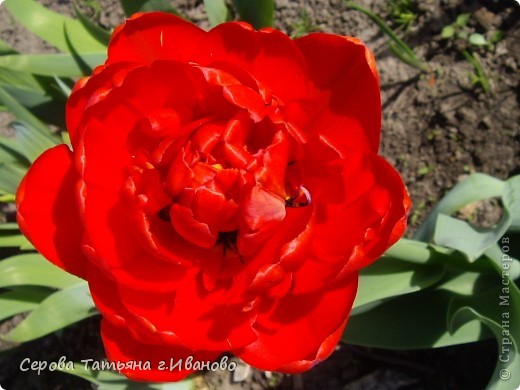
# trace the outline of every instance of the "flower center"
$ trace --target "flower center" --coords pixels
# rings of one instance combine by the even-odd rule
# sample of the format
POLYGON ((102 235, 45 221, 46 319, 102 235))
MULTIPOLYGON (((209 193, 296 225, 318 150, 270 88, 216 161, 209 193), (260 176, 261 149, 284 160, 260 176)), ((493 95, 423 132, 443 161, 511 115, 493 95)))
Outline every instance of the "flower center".
MULTIPOLYGON (((130 141, 133 151, 133 166, 130 177, 133 199, 138 198, 146 218, 170 224, 176 234, 192 244, 204 248, 222 245, 224 252, 232 251, 237 252, 244 237, 261 236, 263 240, 267 239, 274 226, 285 219, 286 207, 304 207, 312 201, 309 191, 302 185, 303 175, 297 161, 301 151, 297 149, 298 142, 293 137, 294 130, 280 120, 280 103, 276 97, 270 97, 262 105, 266 109, 245 107, 238 97, 220 92, 236 105, 229 109, 229 102, 218 103, 226 106, 225 114, 204 113, 197 109, 182 107, 172 107, 153 112, 137 123, 134 133, 136 139, 130 141)), ((257 94, 252 89, 248 93, 257 94)))

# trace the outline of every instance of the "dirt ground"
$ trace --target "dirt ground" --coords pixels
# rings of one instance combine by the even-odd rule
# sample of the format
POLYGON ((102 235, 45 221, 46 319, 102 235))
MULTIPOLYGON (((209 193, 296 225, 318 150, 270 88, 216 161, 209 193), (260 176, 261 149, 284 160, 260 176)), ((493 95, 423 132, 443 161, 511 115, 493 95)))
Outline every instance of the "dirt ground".
MULTIPOLYGON (((388 49, 387 39, 367 16, 347 8, 342 0, 277 0, 276 26, 292 35, 313 30, 360 37, 374 52, 381 78, 384 115, 381 153, 399 170, 410 192, 414 206, 410 219, 410 233, 420 223, 429 210, 447 190, 471 172, 484 172, 504 179, 519 173, 520 137, 520 6, 513 0, 435 0, 411 1, 415 19, 409 28, 399 30, 399 24, 392 17, 391 1, 358 0, 357 3, 376 12, 399 33, 428 64, 433 72, 424 74, 398 60, 388 49), (470 47, 465 39, 443 39, 440 32, 464 12, 471 15, 465 31, 482 33, 489 41, 499 29, 504 37, 489 47, 470 47), (475 70, 461 52, 469 48, 476 54, 490 83, 490 90, 486 93, 480 85, 471 85, 470 76, 475 70)), ((341 345, 331 358, 306 374, 293 376, 266 373, 244 367, 239 374, 208 373, 198 379, 199 388, 227 389, 483 389, 493 370, 497 346, 492 341, 463 346, 423 351, 388 351, 341 345)), ((19 361, 29 355, 35 359, 53 361, 65 354, 69 359, 92 358, 103 354, 97 331, 97 318, 65 330, 61 339, 54 335, 22 347, 15 355, 0 358, 0 384, 7 389, 91 389, 87 382, 71 379, 64 374, 50 373, 40 376, 20 374, 19 361)), ((5 10, 0 9, 0 37, 23 52, 39 52, 52 49, 14 24, 5 10)), ((187 17, 204 28, 209 27, 201 0, 171 1, 187 17)), ((477 224, 488 225, 495 221, 501 210, 495 202, 488 202, 469 211, 467 217, 477 224)), ((118 0, 103 0, 98 22, 107 27, 113 27, 124 19, 118 0)), ((72 14, 72 2, 67 0, 40 0, 44 5, 63 13, 72 14)), ((9 117, 2 114, 0 124, 5 130, 9 117)))

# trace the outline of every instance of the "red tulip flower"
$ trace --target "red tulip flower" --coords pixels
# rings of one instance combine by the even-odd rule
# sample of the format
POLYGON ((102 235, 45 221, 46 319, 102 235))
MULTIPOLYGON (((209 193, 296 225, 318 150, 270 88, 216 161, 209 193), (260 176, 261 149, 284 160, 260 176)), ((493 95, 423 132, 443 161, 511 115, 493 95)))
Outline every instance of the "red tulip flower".
POLYGON ((175 361, 212 362, 228 351, 259 369, 292 373, 304 372, 328 357, 340 339, 356 294, 359 269, 372 263, 403 234, 410 203, 400 175, 377 153, 380 139, 381 109, 378 77, 372 53, 356 38, 316 33, 294 40, 274 29, 255 30, 245 23, 224 23, 207 32, 175 16, 159 12, 135 15, 113 33, 106 63, 77 83, 67 104, 67 125, 73 148, 63 144, 45 152, 32 166, 17 192, 18 220, 22 231, 47 259, 65 270, 87 280, 94 300, 103 317, 101 333, 109 360, 129 364, 121 371, 134 380, 179 381, 197 366, 167 369, 160 362, 175 361), (131 362, 150 362, 150 368, 131 367, 131 362))

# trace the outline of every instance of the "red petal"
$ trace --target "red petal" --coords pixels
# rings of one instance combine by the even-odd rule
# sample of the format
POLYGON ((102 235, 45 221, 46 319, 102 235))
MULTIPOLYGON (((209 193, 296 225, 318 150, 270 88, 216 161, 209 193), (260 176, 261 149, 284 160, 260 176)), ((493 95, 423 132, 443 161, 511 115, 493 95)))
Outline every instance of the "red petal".
POLYGON ((85 116, 85 111, 104 99, 112 89, 119 87, 128 73, 133 67, 126 63, 119 63, 108 67, 104 66, 98 67, 92 77, 80 79, 76 84, 71 95, 66 104, 66 116, 67 128, 69 132, 72 145, 76 146, 81 135, 81 129, 80 124, 85 116))
POLYGON ((329 165, 331 169, 322 172, 320 176, 307 176, 306 180, 316 208, 316 222, 313 229, 312 247, 304 264, 294 275, 294 293, 300 294, 315 290, 337 278, 343 277, 350 272, 366 266, 381 256, 385 250, 403 234, 409 207, 409 199, 402 180, 394 169, 383 159, 375 154, 366 154, 350 151, 348 160, 337 160, 329 165))
POLYGON ((255 328, 258 334, 258 340, 243 348, 233 352, 242 359, 253 366, 264 370, 288 372, 292 373, 305 371, 326 358, 331 354, 338 341, 344 327, 355 297, 357 289, 357 273, 353 274, 339 286, 328 287, 315 293, 297 296, 291 295, 281 299, 274 310, 264 315, 259 315, 255 328))
POLYGON ((119 327, 112 324, 106 320, 103 319, 101 329, 103 341, 108 359, 116 363, 119 362, 132 364, 141 362, 144 368, 145 362, 150 362, 150 370, 126 368, 120 371, 131 379, 138 381, 167 382, 180 381, 194 371, 184 369, 184 364, 181 364, 182 369, 176 369, 170 370, 170 359, 173 359, 173 364, 181 360, 184 363, 189 356, 193 356, 193 364, 197 361, 204 362, 211 362, 215 360, 221 352, 191 351, 181 347, 174 347, 161 344, 144 344, 135 339, 129 331, 124 327, 119 327), (160 369, 162 361, 164 364, 164 369, 160 369))
POLYGON ((45 152, 33 163, 18 190, 16 199, 18 210, 18 222, 22 231, 42 254, 53 263, 67 271, 85 279, 87 261, 81 250, 81 244, 83 236, 83 227, 79 213, 76 188, 77 184, 77 178, 72 159, 72 153, 66 145, 59 145, 45 152))
POLYGON ((309 68, 310 77, 318 90, 309 109, 314 110, 314 117, 311 132, 317 132, 327 137, 334 146, 342 151, 350 147, 360 150, 370 150, 377 153, 379 145, 381 122, 381 103, 379 87, 379 81, 375 67, 375 62, 371 53, 358 39, 322 33, 314 33, 295 40, 296 44, 305 58, 309 68))
POLYGON ((204 66, 217 67, 219 62, 229 62, 249 72, 258 83, 261 90, 275 95, 283 101, 289 101, 307 96, 307 76, 304 61, 292 40, 286 35, 276 30, 264 31, 255 31, 239 23, 225 23, 217 26, 210 31, 191 57, 192 61, 196 62, 204 66))
POLYGON ((188 62, 191 54, 200 41, 206 36, 205 32, 196 26, 172 14, 157 12, 149 12, 135 15, 115 31, 109 46, 107 64, 124 61, 135 62, 141 64, 150 64, 155 61, 164 59, 188 62))
POLYGON ((185 207, 175 204, 171 207, 170 214, 172 223, 176 230, 184 239, 198 246, 205 248, 210 248, 215 245, 217 238, 216 233, 211 232, 207 224, 199 221, 194 218, 192 210, 185 207))

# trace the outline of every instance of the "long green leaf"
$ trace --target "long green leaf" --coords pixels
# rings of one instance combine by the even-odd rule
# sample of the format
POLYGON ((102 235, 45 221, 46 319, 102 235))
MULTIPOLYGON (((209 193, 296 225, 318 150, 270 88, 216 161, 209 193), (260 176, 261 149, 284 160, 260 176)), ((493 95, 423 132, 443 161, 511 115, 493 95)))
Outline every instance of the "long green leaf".
POLYGON ((520 231, 520 175, 516 175, 506 181, 502 196, 502 200, 505 208, 507 209, 511 217, 511 225, 510 229, 513 231, 520 231))
POLYGON ((4 287, 26 285, 44 286, 54 288, 63 288, 75 285, 82 282, 81 279, 66 272, 44 259, 40 254, 24 254, 7 258, 0 261, 0 287, 4 287))
POLYGON ((159 11, 171 13, 179 15, 177 11, 171 4, 168 0, 120 0, 122 6, 125 13, 128 17, 136 13, 143 12, 159 11))
POLYGON ((50 10, 33 0, 5 0, 5 6, 10 13, 26 28, 44 40, 50 43, 62 51, 70 51, 66 41, 65 30, 67 30, 71 40, 74 41, 76 46, 81 48, 83 52, 96 52, 105 50, 105 46, 92 36, 90 32, 78 21, 50 10))
POLYGON ((7 223, 1 223, 0 226, 0 233, 8 231, 9 232, 15 233, 19 232, 19 228, 17 223, 13 222, 9 222, 7 223))
POLYGON ((16 162, 23 166, 27 168, 31 165, 29 159, 24 156, 23 151, 17 141, 15 137, 7 137, 3 135, 0 135, 0 163, 9 163, 16 162))
MULTIPOLYGON (((25 54, 0 56, 0 67, 4 67, 10 69, 17 69, 21 71, 39 75, 66 77, 80 77, 84 75, 82 65, 72 54, 66 53, 61 53, 57 54, 25 54)), ((91 68, 93 68, 103 63, 106 58, 106 53, 102 51, 87 53, 79 53, 78 55, 82 62, 91 68)))
POLYGON ((27 318, 2 338, 10 342, 14 342, 23 343, 46 335, 56 331, 94 315, 98 313, 89 294, 88 285, 85 281, 80 282, 80 283, 59 291, 51 295, 47 298, 35 309, 31 312, 27 318))
POLYGON ((471 175, 452 189, 448 193, 432 210, 421 226, 418 229, 412 238, 420 241, 429 242, 433 240, 437 218, 440 213, 450 215, 467 205, 473 202, 494 197, 501 196, 505 183, 498 179, 484 174, 476 173, 471 175))
POLYGON ((105 47, 108 46, 109 41, 111 36, 110 32, 104 29, 94 22, 81 12, 77 5, 75 0, 73 2, 75 12, 78 19, 83 26, 91 35, 94 38, 105 47))
POLYGON ((14 194, 27 170, 26 166, 17 162, 5 163, 0 162, 0 191, 7 193, 14 194))
POLYGON ((0 56, 2 55, 13 54, 17 53, 17 51, 11 47, 4 41, 0 39, 0 56))
POLYGON ((9 108, 9 109, 17 118, 33 128, 37 131, 46 136, 50 134, 50 129, 28 110, 24 107, 2 88, 0 86, 0 102, 4 102, 2 103, 9 108))
POLYGON ((453 333, 450 333, 447 327, 448 321, 448 307, 454 295, 448 291, 427 289, 416 293, 404 295, 384 302, 370 310, 364 311, 351 317, 342 338, 343 342, 364 346, 381 348, 402 349, 418 349, 447 346, 466 343, 492 337, 491 333, 476 320, 467 323, 453 333))
POLYGON ((470 224, 464 221, 442 214, 438 215, 434 236, 434 241, 436 244, 455 249, 463 253, 469 261, 473 262, 500 239, 507 230, 511 223, 511 219, 507 211, 496 226, 489 228, 482 228, 474 227, 470 224))
POLYGON ((25 124, 20 122, 13 122, 11 125, 15 131, 16 138, 20 145, 24 151, 24 155, 33 163, 44 151, 57 145, 60 143, 56 138, 51 136, 51 134, 47 135, 47 136, 39 132, 33 130, 25 124))
POLYGON ((514 389, 520 382, 520 292, 511 280, 504 276, 502 285, 498 286, 483 295, 476 295, 452 301, 449 314, 449 326, 451 330, 455 331, 469 322, 478 320, 492 331, 497 340, 499 354, 494 374, 488 388, 498 390, 507 390, 514 389))
POLYGON ((272 27, 274 22, 275 3, 274 0, 258 0, 254 1, 248 0, 233 0, 233 3, 241 20, 245 21, 251 24, 256 30, 264 27, 272 27))
POLYGON ((26 238, 22 234, 18 233, 8 234, 10 233, 0 232, 0 248, 25 248, 30 244, 26 238))
POLYGON ((26 287, 21 287, 0 294, 0 321, 21 313, 35 309, 43 300, 54 292, 51 290, 42 288, 26 287))
POLYGON ((390 258, 382 258, 371 266, 364 269, 360 272, 359 281, 359 288, 353 307, 362 309, 362 305, 377 302, 384 299, 417 291, 432 285, 441 279, 444 273, 443 267, 438 265, 418 265, 390 258))

